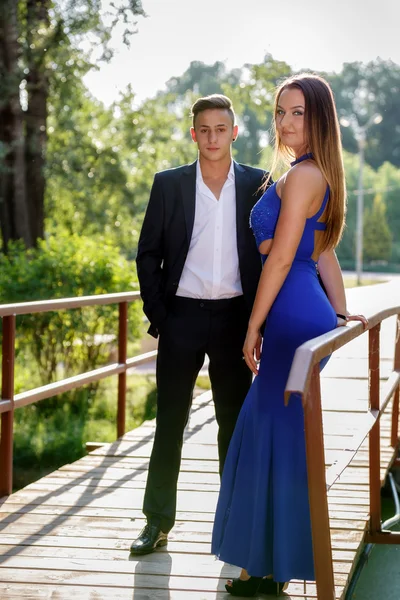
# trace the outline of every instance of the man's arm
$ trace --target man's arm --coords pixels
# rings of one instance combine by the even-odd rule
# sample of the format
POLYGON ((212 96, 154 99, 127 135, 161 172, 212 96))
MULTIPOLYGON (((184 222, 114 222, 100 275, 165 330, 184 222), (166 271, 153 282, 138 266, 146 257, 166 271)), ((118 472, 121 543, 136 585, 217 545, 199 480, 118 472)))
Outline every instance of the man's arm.
POLYGON ((163 239, 164 205, 164 199, 159 174, 156 174, 151 191, 150 198, 144 219, 139 240, 136 261, 141 294, 144 304, 143 309, 155 331, 153 335, 157 336, 158 330, 165 318, 167 313, 163 298, 162 279, 162 264, 164 256, 163 239))

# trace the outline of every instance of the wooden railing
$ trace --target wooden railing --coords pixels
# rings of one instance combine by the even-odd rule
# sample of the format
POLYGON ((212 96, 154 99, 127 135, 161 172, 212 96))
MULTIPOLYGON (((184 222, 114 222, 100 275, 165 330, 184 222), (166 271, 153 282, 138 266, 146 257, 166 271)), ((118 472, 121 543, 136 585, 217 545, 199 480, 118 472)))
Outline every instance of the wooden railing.
POLYGON ((139 300, 140 296, 139 292, 130 292, 35 302, 0 305, 0 316, 3 320, 2 359, 2 383, 0 403, 1 424, 0 441, 0 497, 12 493, 13 453, 13 433, 14 411, 16 409, 113 375, 118 375, 117 438, 125 433, 126 379, 126 370, 153 359, 157 355, 157 350, 131 358, 127 359, 128 319, 128 303, 139 300), (87 306, 117 304, 119 305, 118 362, 47 385, 14 395, 14 368, 15 346, 16 316, 30 314, 79 308, 87 306))
POLYGON ((370 523, 365 542, 400 544, 400 532, 382 531, 381 526, 381 507, 380 442, 380 418, 389 402, 393 398, 392 410, 391 439, 394 461, 399 445, 398 424, 399 418, 400 346, 400 304, 393 304, 384 310, 367 315, 369 322, 369 407, 362 424, 346 448, 338 453, 336 461, 326 470, 325 465, 319 363, 322 359, 365 332, 361 323, 353 324, 347 327, 337 329, 303 344, 296 352, 285 391, 285 403, 290 402, 290 394, 296 392, 301 394, 303 400, 311 521, 317 595, 319 600, 332 600, 336 598, 335 592, 327 494, 329 490, 350 462, 368 435, 369 438, 370 523), (393 369, 385 385, 380 400, 380 331, 381 321, 397 314, 395 350, 393 369))

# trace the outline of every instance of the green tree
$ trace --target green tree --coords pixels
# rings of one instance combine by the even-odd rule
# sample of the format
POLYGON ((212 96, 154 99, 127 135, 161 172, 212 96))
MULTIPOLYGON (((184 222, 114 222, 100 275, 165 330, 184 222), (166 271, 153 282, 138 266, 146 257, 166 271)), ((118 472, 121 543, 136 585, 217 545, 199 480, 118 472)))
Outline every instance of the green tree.
POLYGON ((374 199, 373 206, 365 211, 364 222, 364 236, 363 240, 364 244, 364 258, 367 262, 378 261, 388 261, 391 255, 391 250, 392 238, 386 217, 385 210, 385 205, 382 199, 382 194, 377 194, 374 199))
POLYGON ((119 117, 114 123, 116 130, 113 138, 118 141, 124 166, 126 170, 128 179, 128 187, 133 193, 133 203, 131 207, 132 215, 141 215, 145 209, 149 198, 150 189, 155 172, 171 168, 194 161, 197 156, 197 147, 191 140, 189 131, 191 125, 190 108, 194 100, 194 94, 190 91, 181 96, 171 93, 159 95, 155 98, 144 101, 140 107, 136 106, 134 93, 129 87, 116 106, 119 117))
POLYGON ((184 73, 178 77, 176 76, 169 79, 166 85, 168 93, 181 96, 185 95, 187 91, 192 90, 196 96, 204 96, 216 93, 223 93, 221 83, 231 76, 227 74, 226 68, 223 62, 217 61, 212 65, 208 65, 201 61, 192 61, 184 73))
POLYGON ((74 92, 67 104, 63 95, 54 95, 51 102, 48 120, 48 140, 46 172, 47 185, 46 194, 46 228, 49 234, 57 234, 61 232, 91 236, 104 234, 118 246, 125 248, 136 244, 136 232, 133 224, 132 210, 134 194, 128 183, 128 172, 124 164, 124 150, 116 136, 115 118, 112 109, 105 109, 101 103, 90 96, 81 81, 77 79, 74 86, 74 92))
POLYGON ((272 119, 272 108, 274 91, 279 80, 291 74, 291 68, 284 62, 274 60, 271 55, 267 53, 262 63, 256 65, 246 64, 240 69, 226 70, 224 63, 216 62, 211 66, 198 61, 191 62, 187 70, 180 76, 171 78, 167 84, 167 93, 160 92, 157 96, 158 100, 164 96, 175 95, 175 101, 171 104, 171 108, 179 118, 182 113, 182 104, 188 112, 190 107, 186 100, 193 102, 197 97, 214 93, 222 93, 232 98, 239 126, 239 135, 234 147, 234 156, 237 161, 253 165, 258 165, 262 159, 262 150, 269 142, 269 130, 272 119))
POLYGON ((134 32, 132 18, 137 15, 144 15, 140 0, 128 0, 118 5, 110 3, 111 17, 103 20, 101 12, 102 0, 4 0, 0 7, 0 81, 0 209, 2 238, 5 250, 10 240, 21 239, 28 248, 44 235, 44 198, 46 185, 45 172, 49 98, 53 92, 62 94, 63 90, 57 89, 59 84, 68 83, 71 74, 81 76, 94 66, 91 62, 92 50, 99 47, 103 50, 102 59, 113 56, 109 44, 112 30, 118 22, 122 21, 128 25, 123 35, 125 40, 134 32), (93 41, 83 50, 83 36, 93 41))
MULTIPOLYGON (((369 128, 365 153, 366 160, 372 167, 377 168, 386 161, 400 167, 400 131, 398 125, 400 121, 400 106, 397 100, 400 93, 400 66, 390 60, 379 59, 366 63, 356 62, 344 64, 341 72, 335 74, 329 73, 325 74, 332 86, 335 96, 339 116, 348 116, 356 113, 360 125, 365 125, 369 119, 375 112, 384 116, 382 122, 369 128)), ((357 153, 357 145, 353 131, 349 128, 342 128, 344 148, 353 153, 357 153)))
POLYGON ((276 87, 280 80, 292 74, 291 69, 287 63, 275 60, 270 54, 266 54, 262 63, 254 65, 245 64, 240 71, 239 85, 233 84, 228 80, 223 84, 223 90, 233 101, 237 113, 239 126, 239 136, 235 145, 235 158, 241 162, 253 165, 259 165, 265 168, 270 166, 262 163, 262 150, 271 143, 270 132, 273 116, 273 104, 276 87))
MULTIPOLYGON (((338 247, 337 252, 338 256, 341 261, 354 261, 355 255, 355 239, 357 212, 357 199, 359 168, 359 156, 345 151, 343 155, 347 189, 347 204, 346 225, 342 239, 338 247)), ((376 174, 372 168, 368 165, 364 165, 363 174, 364 202, 367 209, 371 206, 376 185, 376 174)))
POLYGON ((177 96, 172 93, 148 100, 138 107, 133 91, 129 87, 116 103, 108 109, 89 95, 82 82, 78 80, 75 85, 75 92, 68 104, 56 95, 53 100, 48 121, 48 134, 46 211, 47 215, 46 227, 50 234, 62 231, 93 236, 106 234, 130 258, 135 256, 139 229, 155 172, 196 160, 196 145, 191 142, 189 131, 191 125, 189 114, 192 98, 189 93, 179 99, 179 115, 177 106, 177 96))
POLYGON ((400 263, 400 170, 386 161, 379 169, 377 173, 376 184, 376 189, 381 192, 384 203, 386 207, 386 217, 392 236, 392 253, 391 262, 400 263))

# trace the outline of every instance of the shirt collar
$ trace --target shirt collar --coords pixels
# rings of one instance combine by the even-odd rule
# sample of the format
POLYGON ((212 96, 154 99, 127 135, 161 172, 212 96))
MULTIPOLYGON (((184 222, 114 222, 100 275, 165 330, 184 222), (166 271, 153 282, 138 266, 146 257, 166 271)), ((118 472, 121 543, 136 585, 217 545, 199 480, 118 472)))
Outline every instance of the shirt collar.
MULTIPOLYGON (((196 178, 198 183, 204 183, 201 170, 200 162, 201 161, 197 160, 196 167, 196 178)), ((228 173, 227 180, 235 182, 235 181, 234 160, 232 158, 231 161, 230 168, 228 173)))

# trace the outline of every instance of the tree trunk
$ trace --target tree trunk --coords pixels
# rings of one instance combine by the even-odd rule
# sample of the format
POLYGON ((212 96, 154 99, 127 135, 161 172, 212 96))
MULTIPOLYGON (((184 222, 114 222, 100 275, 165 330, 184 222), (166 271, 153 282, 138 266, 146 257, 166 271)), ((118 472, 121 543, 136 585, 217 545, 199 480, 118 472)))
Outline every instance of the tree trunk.
POLYGON ((26 181, 30 220, 30 228, 32 237, 35 242, 44 236, 44 208, 45 178, 44 171, 47 136, 46 131, 48 90, 48 80, 44 63, 45 59, 45 47, 31 48, 32 42, 32 31, 37 31, 40 26, 48 27, 49 21, 48 11, 49 5, 49 0, 27 0, 27 66, 29 71, 27 77, 27 83, 28 105, 26 115, 26 181))
POLYGON ((17 2, 13 0, 3 0, 0 9, 0 78, 2 82, 0 100, 0 207, 1 227, 4 248, 7 249, 8 242, 13 239, 22 239, 27 247, 32 246, 33 240, 29 226, 29 217, 26 198, 24 123, 24 119, 19 96, 20 74, 18 66, 19 50, 17 16, 17 2))

